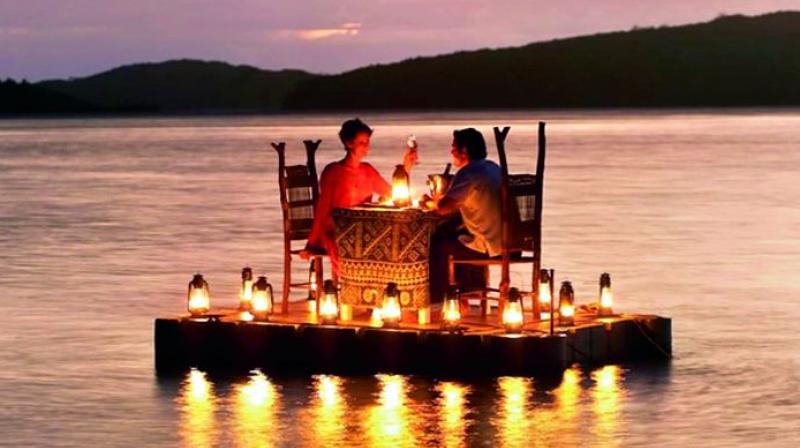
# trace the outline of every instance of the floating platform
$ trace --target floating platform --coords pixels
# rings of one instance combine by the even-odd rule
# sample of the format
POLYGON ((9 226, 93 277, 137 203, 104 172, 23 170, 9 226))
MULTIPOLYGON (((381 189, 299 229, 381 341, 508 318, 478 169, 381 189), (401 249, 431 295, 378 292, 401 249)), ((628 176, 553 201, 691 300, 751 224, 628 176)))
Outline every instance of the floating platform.
POLYGON ((462 321, 462 331, 453 333, 443 330, 439 324, 403 323, 400 329, 383 329, 372 324, 367 315, 354 316, 354 320, 333 325, 318 325, 313 314, 308 312, 304 302, 294 302, 286 315, 272 315, 268 322, 243 321, 238 310, 216 310, 209 317, 193 318, 188 317, 160 318, 155 320, 155 362, 158 375, 171 375, 193 367, 209 371, 246 371, 257 368, 273 374, 316 373, 353 374, 391 373, 460 376, 522 375, 550 371, 560 371, 575 363, 593 365, 649 360, 664 361, 671 357, 671 319, 654 315, 626 314, 604 317, 579 309, 573 326, 555 326, 551 336, 549 320, 526 322, 521 334, 508 334, 496 324, 496 315, 485 318, 478 316, 477 308, 462 321))

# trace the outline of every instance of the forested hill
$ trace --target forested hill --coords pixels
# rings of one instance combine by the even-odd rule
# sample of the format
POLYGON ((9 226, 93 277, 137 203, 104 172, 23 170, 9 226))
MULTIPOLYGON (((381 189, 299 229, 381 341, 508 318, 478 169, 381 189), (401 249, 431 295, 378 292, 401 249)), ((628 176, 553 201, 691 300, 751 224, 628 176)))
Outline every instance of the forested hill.
POLYGON ((85 78, 40 82, 37 86, 49 89, 89 103, 98 109, 113 111, 148 111, 159 112, 182 111, 275 111, 281 108, 285 96, 298 82, 314 75, 298 70, 268 71, 248 66, 234 66, 226 63, 191 60, 177 60, 158 63, 128 65, 85 78))
POLYGON ((462 52, 448 55, 412 59, 392 64, 367 67, 338 75, 312 78, 300 84, 287 99, 286 109, 424 109, 622 107, 771 106, 800 105, 800 12, 779 12, 755 17, 727 16, 702 24, 642 29, 543 42, 516 48, 462 52))
POLYGON ((46 81, 34 84, 7 81, 0 83, 0 114, 137 112, 160 113, 206 112, 271 112, 309 110, 347 110, 571 108, 778 106, 800 106, 800 12, 779 12, 754 17, 725 16, 703 24, 639 29, 534 43, 522 47, 468 51, 432 57, 421 57, 390 64, 370 66, 336 75, 317 75, 297 70, 270 71, 220 62, 185 60, 129 65, 84 78, 46 81))

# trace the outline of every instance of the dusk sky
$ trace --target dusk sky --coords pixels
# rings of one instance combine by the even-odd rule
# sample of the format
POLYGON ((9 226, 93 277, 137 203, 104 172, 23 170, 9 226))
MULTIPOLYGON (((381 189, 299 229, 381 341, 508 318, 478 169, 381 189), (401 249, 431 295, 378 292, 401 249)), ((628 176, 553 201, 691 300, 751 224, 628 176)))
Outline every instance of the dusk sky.
POLYGON ((314 72, 335 73, 372 63, 385 63, 419 55, 431 55, 469 49, 515 46, 541 40, 616 30, 627 30, 634 26, 657 26, 707 21, 723 13, 759 14, 779 10, 800 9, 800 0, 674 0, 665 2, 652 0, 491 0, 314 0, 308 1, 244 0, 0 0, 0 77, 26 78, 30 80, 58 77, 83 76, 128 63, 184 58, 219 60, 269 69, 298 68, 314 72))

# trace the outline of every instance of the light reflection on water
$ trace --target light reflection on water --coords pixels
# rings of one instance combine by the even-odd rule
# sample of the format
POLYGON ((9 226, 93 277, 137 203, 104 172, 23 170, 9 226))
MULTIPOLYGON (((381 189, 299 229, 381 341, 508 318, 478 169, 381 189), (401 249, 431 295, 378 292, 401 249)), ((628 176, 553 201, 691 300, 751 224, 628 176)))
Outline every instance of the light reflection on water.
POLYGON ((462 447, 484 442, 503 447, 522 447, 534 445, 573 445, 592 440, 603 446, 619 446, 618 420, 623 397, 622 370, 619 366, 605 366, 585 375, 576 367, 566 370, 560 378, 555 378, 556 387, 546 381, 543 390, 535 390, 536 379, 523 377, 502 377, 495 380, 449 381, 381 374, 370 377, 349 378, 329 375, 317 375, 304 382, 271 379, 258 370, 243 378, 227 377, 213 380, 205 373, 192 368, 181 382, 176 401, 180 407, 180 436, 182 445, 197 447, 216 446, 230 442, 243 447, 287 446, 372 446, 376 447, 429 446, 462 447), (280 402, 289 397, 308 404, 298 413, 287 413, 280 402))

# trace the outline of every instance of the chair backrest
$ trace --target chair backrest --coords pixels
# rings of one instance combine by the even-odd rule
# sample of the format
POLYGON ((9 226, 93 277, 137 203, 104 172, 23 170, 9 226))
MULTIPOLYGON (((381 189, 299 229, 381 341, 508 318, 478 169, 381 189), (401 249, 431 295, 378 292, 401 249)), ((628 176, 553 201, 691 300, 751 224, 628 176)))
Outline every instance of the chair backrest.
POLYGON ((540 122, 538 129, 538 148, 536 174, 509 175, 504 143, 510 128, 494 128, 495 136, 502 174, 501 194, 502 232, 502 257, 500 289, 499 317, 504 307, 510 285, 510 251, 520 249, 533 251, 533 265, 531 282, 534 314, 539 311, 539 286, 541 262, 541 233, 545 147, 545 123, 540 122), (517 242, 512 247, 512 226, 516 227, 514 231, 517 242))
POLYGON ((319 188, 315 162, 315 153, 321 141, 304 140, 306 150, 307 164, 286 166, 285 159, 285 142, 271 144, 278 154, 278 175, 281 205, 283 216, 284 238, 288 240, 306 240, 310 233, 314 219, 314 211, 319 195, 319 188))

